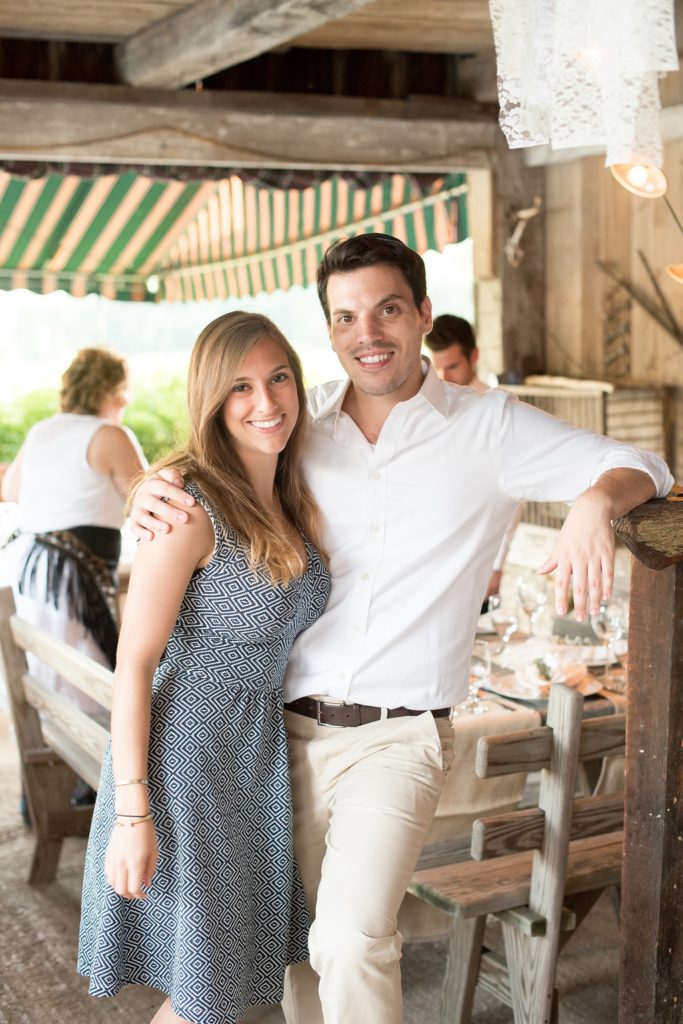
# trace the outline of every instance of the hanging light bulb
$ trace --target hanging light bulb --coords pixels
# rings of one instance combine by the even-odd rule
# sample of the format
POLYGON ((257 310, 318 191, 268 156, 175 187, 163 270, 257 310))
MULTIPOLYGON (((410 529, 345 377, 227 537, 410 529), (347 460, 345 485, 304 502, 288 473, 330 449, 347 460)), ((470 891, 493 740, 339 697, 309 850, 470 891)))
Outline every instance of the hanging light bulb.
MULTIPOLYGON (((683 233, 683 225, 665 194, 668 184, 665 174, 659 169, 651 165, 643 163, 610 165, 610 169, 617 182, 623 187, 637 196, 647 198, 663 198, 679 230, 683 233)), ((670 277, 678 283, 683 284, 683 263, 666 265, 666 270, 670 277)))
POLYGON ((637 196, 647 198, 658 198, 664 196, 668 185, 666 177, 661 170, 651 165, 642 163, 634 163, 630 164, 614 164, 610 166, 612 174, 620 185, 637 196))

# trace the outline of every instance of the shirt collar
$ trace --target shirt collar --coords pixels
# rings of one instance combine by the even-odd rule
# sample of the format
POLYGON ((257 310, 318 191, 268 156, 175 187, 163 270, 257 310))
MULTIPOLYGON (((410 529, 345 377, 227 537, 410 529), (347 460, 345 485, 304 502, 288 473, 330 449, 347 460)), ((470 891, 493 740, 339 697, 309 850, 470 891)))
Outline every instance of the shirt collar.
POLYGON ((425 372, 423 384, 418 394, 424 398, 434 409, 438 413, 445 419, 448 417, 448 401, 445 388, 444 383, 439 377, 429 359, 423 355, 422 358, 422 365, 425 372))
POLYGON ((312 417, 313 421, 321 422, 329 416, 333 415, 338 418, 345 397, 350 383, 350 378, 346 377, 335 384, 328 398, 321 404, 312 417))
MULTIPOLYGON (((428 402, 437 413, 446 419, 448 412, 448 404, 444 385, 427 357, 422 356, 422 366, 424 374, 423 384, 415 398, 421 397, 428 402)), ((320 422, 333 415, 338 418, 351 381, 347 377, 338 382, 329 396, 312 417, 314 421, 320 422)))

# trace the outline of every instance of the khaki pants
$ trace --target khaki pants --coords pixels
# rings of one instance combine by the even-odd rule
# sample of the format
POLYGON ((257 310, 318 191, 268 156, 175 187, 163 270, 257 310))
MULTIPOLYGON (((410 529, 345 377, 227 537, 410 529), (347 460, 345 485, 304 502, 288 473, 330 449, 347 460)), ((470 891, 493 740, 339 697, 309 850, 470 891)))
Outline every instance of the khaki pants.
POLYGON ((355 728, 330 728, 302 715, 286 712, 292 767, 295 849, 314 922, 310 934, 310 962, 288 968, 283 1006, 287 1024, 396 1024, 403 1021, 400 976, 401 937, 397 930, 397 913, 435 811, 452 754, 453 734, 448 719, 434 719, 430 712, 419 716, 388 719, 355 728))

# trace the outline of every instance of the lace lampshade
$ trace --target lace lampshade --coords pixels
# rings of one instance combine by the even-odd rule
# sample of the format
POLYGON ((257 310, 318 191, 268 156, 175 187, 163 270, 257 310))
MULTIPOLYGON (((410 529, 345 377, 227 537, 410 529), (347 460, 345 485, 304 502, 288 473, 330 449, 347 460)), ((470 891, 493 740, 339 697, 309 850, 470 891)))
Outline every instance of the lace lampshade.
POLYGON ((554 149, 606 145, 606 165, 639 163, 662 167, 662 147, 658 118, 660 108, 658 74, 678 68, 675 38, 673 0, 598 0, 588 5, 585 0, 489 0, 496 49, 501 125, 511 149, 549 143, 554 149))

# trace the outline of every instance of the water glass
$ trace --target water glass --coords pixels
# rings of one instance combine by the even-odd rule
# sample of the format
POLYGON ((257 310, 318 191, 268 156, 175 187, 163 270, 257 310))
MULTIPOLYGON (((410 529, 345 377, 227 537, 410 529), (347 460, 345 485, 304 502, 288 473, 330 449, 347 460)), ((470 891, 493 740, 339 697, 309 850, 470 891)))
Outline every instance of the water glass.
POLYGON ((488 605, 488 613, 495 631, 500 641, 494 653, 499 654, 509 642, 512 636, 518 630, 519 618, 516 609, 503 605, 500 596, 496 595, 489 598, 488 605))
POLYGON ((490 679, 491 667, 491 650, 487 641, 476 639, 473 644, 470 664, 467 699, 452 713, 456 715, 464 713, 473 714, 481 714, 488 710, 486 706, 481 700, 478 692, 481 686, 490 679))
POLYGON ((605 644, 605 670, 603 678, 605 685, 612 681, 611 663, 613 659, 612 650, 612 645, 625 634, 627 623, 625 603, 619 598, 614 597, 609 600, 601 602, 598 612, 590 616, 591 625, 595 633, 605 644))
POLYGON ((536 620, 545 607, 548 596, 546 581, 536 576, 521 575, 517 579, 517 593, 520 606, 528 619, 529 625, 529 634, 533 635, 536 620))

